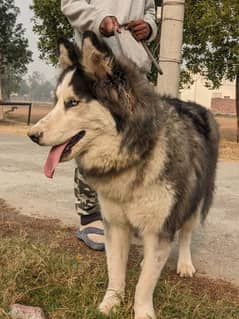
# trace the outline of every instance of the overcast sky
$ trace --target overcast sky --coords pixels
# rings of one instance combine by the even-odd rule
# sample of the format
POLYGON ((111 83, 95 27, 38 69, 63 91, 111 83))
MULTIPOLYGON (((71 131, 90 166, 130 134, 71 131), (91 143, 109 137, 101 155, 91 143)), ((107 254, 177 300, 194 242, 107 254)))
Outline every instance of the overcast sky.
POLYGON ((32 3, 32 0, 15 0, 15 2, 16 6, 20 8, 21 12, 18 18, 18 22, 22 23, 26 31, 25 34, 29 42, 29 48, 33 53, 33 61, 28 67, 28 72, 31 73, 34 71, 38 71, 44 74, 47 79, 51 79, 53 78, 55 73, 55 69, 39 59, 39 55, 40 55, 37 45, 38 38, 36 34, 32 31, 33 24, 31 21, 32 16, 33 18, 33 13, 30 9, 29 7, 32 3))

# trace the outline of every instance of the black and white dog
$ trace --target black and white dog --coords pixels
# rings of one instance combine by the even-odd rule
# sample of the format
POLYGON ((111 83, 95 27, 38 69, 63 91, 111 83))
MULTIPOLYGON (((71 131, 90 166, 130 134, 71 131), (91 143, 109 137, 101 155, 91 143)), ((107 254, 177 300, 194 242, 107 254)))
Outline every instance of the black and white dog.
POLYGON ((45 169, 47 175, 51 177, 58 162, 75 158, 87 182, 97 191, 104 221, 107 259, 109 278, 108 288, 99 308, 101 312, 107 314, 117 305, 124 294, 126 266, 132 231, 137 230, 141 237, 144 245, 144 259, 140 276, 136 289, 134 307, 136 319, 155 318, 152 298, 154 289, 163 267, 168 258, 175 233, 179 230, 179 256, 177 270, 180 276, 191 276, 196 272, 191 259, 190 244, 192 231, 200 219, 204 221, 212 202, 218 153, 219 136, 217 124, 209 111, 198 105, 164 97, 159 97, 143 77, 133 63, 127 59, 117 60, 109 48, 92 33, 88 32, 84 36, 83 46, 80 53, 70 42, 63 40, 59 45, 60 59, 63 70, 56 89, 56 105, 50 113, 30 129, 29 134, 32 140, 40 145, 53 145, 45 169))

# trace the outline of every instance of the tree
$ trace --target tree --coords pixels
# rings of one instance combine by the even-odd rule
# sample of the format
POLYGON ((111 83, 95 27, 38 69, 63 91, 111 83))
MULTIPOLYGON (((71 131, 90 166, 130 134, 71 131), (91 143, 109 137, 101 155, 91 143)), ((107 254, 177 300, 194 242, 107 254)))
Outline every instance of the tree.
POLYGON ((32 52, 28 50, 28 40, 24 36, 24 30, 21 24, 16 22, 19 9, 15 5, 13 0, 0 0, 0 31, 1 29, 0 38, 0 99, 2 98, 1 93, 1 88, 3 88, 3 94, 9 96, 11 90, 16 87, 23 74, 27 71, 27 64, 33 60, 31 60, 32 52))
POLYGON ((187 0, 185 10, 183 58, 184 64, 184 69, 186 73, 199 73, 207 79, 207 86, 214 88, 219 87, 223 79, 234 80, 239 71, 239 4, 238 0, 187 0))
POLYGON ((221 84, 223 79, 227 79, 231 81, 236 79, 236 103, 237 125, 237 141, 239 144, 239 26, 239 0, 186 0, 185 5, 184 32, 182 55, 181 85, 193 83, 192 74, 199 74, 206 78, 206 86, 213 88, 218 88, 221 84))
POLYGON ((186 0, 184 31, 183 62, 184 67, 183 74, 184 83, 191 79, 191 74, 199 73, 207 79, 206 85, 211 88, 215 88, 219 87, 223 79, 236 80, 236 100, 237 122, 238 127, 237 132, 237 140, 239 143, 239 87, 239 8, 239 0, 186 0))
POLYGON ((22 97, 27 96, 27 98, 31 97, 31 100, 36 101, 50 101, 52 100, 54 96, 53 94, 55 86, 55 78, 50 81, 46 80, 44 75, 40 72, 34 71, 33 73, 26 78, 21 79, 17 93, 22 97))
POLYGON ((52 93, 54 90, 54 86, 51 82, 46 80, 43 74, 40 73, 36 71, 30 76, 29 76, 28 80, 29 94, 31 95, 31 99, 35 101, 44 101, 51 100, 52 98, 52 93))
POLYGON ((6 99, 10 99, 10 94, 13 92, 17 92, 19 88, 19 83, 21 79, 21 77, 20 76, 15 74, 15 70, 13 69, 11 65, 6 65, 4 69, 4 74, 2 78, 1 85, 2 85, 3 97, 6 99))
POLYGON ((57 39, 62 37, 71 38, 73 37, 73 31, 70 25, 67 20, 61 12, 60 8, 60 4, 61 0, 33 0, 33 4, 31 8, 34 12, 34 16, 33 20, 34 24, 33 30, 38 34, 39 38, 38 46, 41 53, 40 57, 49 63, 49 62, 54 65, 57 63, 56 48, 57 39))
POLYGON ((19 88, 17 92, 20 96, 29 95, 30 93, 30 88, 28 84, 26 79, 23 78, 20 82, 19 84, 19 88))

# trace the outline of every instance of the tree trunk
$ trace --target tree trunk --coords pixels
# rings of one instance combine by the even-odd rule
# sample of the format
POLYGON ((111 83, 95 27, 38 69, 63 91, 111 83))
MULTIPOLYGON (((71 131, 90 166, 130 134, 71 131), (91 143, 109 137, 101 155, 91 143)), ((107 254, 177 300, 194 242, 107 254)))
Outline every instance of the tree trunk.
POLYGON ((236 106, 237 122, 237 143, 239 143, 239 73, 236 77, 236 106))
POLYGON ((2 101, 2 87, 1 74, 1 70, 0 72, 0 101, 2 101))
POLYGON ((157 91, 162 95, 168 95, 172 97, 178 97, 179 91, 180 64, 181 62, 181 50, 183 35, 183 30, 184 10, 185 0, 164 0, 162 3, 162 18, 161 33, 160 46, 159 63, 162 70, 163 74, 158 76, 157 91))
MULTIPOLYGON (((2 75, 1 60, 2 60, 1 57, 1 51, 0 54, 0 103, 3 99, 2 98, 2 75)), ((0 120, 3 119, 3 107, 4 106, 0 105, 0 120)))

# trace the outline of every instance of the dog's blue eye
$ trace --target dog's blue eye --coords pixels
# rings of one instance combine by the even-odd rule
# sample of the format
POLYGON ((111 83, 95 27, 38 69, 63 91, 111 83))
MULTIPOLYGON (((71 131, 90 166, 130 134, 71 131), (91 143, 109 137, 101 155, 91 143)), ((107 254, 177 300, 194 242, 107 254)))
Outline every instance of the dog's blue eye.
POLYGON ((65 108, 70 108, 76 106, 81 102, 78 100, 71 99, 71 100, 65 102, 64 105, 65 103, 65 108))

